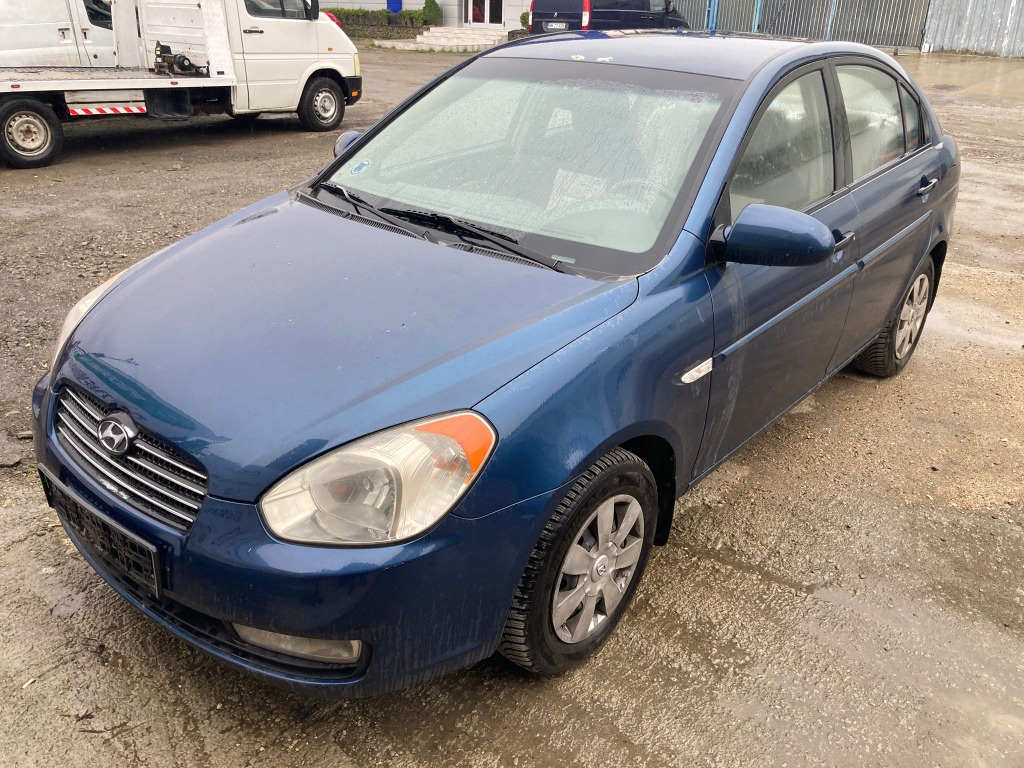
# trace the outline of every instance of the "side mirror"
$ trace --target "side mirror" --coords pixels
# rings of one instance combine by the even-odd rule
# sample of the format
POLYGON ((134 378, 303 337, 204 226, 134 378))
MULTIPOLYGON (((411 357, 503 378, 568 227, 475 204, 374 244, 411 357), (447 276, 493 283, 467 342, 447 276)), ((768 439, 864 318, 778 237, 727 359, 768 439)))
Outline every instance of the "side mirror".
POLYGON ((306 0, 307 4, 307 20, 314 21, 318 20, 320 13, 319 0, 306 0))
POLYGON ((337 158, 353 143, 363 135, 360 131, 351 130, 343 133, 337 137, 334 147, 334 157, 337 158))
POLYGON ((718 244, 719 252, 725 261, 766 266, 804 266, 819 263, 833 255, 837 249, 833 233, 821 222, 803 213, 780 207, 761 204, 750 204, 743 209, 732 226, 719 228, 712 237, 712 242, 718 244))

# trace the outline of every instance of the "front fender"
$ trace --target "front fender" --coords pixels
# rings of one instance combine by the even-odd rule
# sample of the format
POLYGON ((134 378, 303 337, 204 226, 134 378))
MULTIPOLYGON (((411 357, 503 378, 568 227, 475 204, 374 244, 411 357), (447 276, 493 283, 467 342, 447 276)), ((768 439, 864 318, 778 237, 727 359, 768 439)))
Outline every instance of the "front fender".
POLYGON ((336 75, 336 79, 343 83, 342 88, 347 93, 345 82, 355 74, 353 56, 349 54, 341 54, 334 58, 315 62, 308 67, 297 82, 297 88, 293 94, 291 112, 297 109, 306 86, 314 76, 329 74, 336 75))
POLYGON ((691 384, 681 384, 680 375, 713 353, 713 324, 708 283, 702 272, 672 287, 640 292, 637 302, 511 381, 475 407, 493 423, 500 437, 494 456, 456 514, 476 515, 557 488, 572 480, 610 449, 638 437, 656 436, 670 445, 675 455, 676 487, 686 487, 703 433, 708 406, 710 377, 705 377, 691 384))

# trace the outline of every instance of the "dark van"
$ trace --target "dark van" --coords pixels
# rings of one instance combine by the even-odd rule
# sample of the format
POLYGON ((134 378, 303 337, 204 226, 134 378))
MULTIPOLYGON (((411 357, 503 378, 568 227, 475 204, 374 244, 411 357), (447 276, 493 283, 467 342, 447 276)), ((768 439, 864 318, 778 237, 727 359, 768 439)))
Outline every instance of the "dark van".
POLYGON ((673 0, 532 0, 530 12, 529 30, 531 34, 566 31, 654 28, 690 28, 688 23, 675 8, 673 0))

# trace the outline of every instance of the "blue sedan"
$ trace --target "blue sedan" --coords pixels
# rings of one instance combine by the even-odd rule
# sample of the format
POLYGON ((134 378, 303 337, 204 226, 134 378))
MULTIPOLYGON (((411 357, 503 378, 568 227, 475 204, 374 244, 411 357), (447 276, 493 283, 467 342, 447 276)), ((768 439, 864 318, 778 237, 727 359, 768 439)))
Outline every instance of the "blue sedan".
POLYGON ((345 697, 381 693, 469 665, 498 651, 526 669, 549 675, 567 670, 600 649, 631 602, 653 547, 668 540, 675 499, 847 364, 882 378, 899 373, 914 353, 942 274, 958 191, 958 154, 920 90, 894 60, 867 46, 683 33, 592 32, 533 38, 479 54, 431 82, 364 134, 340 136, 334 161, 308 182, 255 204, 143 261, 91 292, 67 316, 50 370, 34 390, 37 463, 47 498, 85 559, 123 597, 173 633, 216 657, 276 683, 345 697))

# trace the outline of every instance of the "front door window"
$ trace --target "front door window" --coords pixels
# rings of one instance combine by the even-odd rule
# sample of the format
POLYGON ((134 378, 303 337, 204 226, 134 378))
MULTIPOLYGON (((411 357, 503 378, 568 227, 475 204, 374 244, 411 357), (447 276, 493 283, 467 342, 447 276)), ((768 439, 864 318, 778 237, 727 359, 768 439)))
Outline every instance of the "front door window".
POLYGON ((465 0, 466 6, 466 22, 472 24, 478 24, 501 25, 503 22, 503 0, 465 0))

